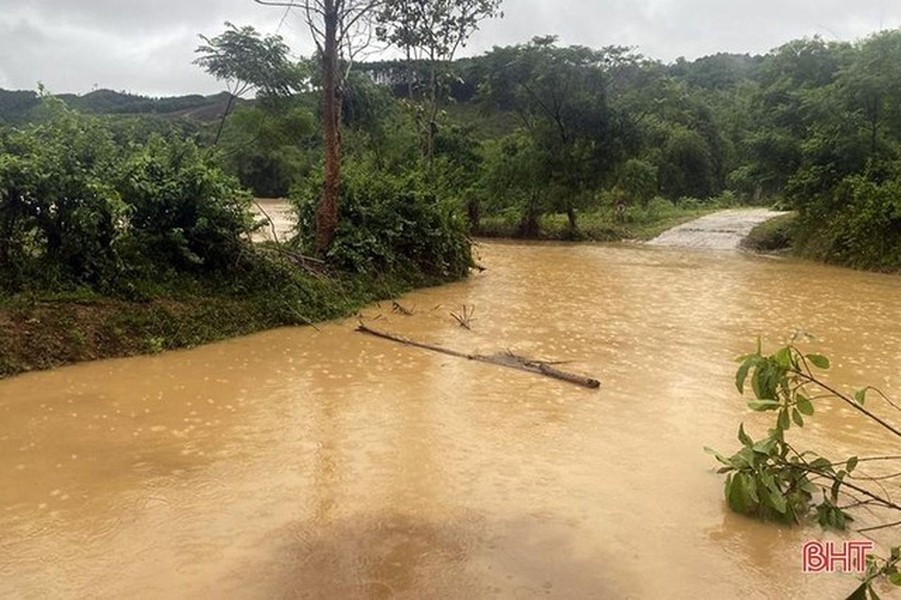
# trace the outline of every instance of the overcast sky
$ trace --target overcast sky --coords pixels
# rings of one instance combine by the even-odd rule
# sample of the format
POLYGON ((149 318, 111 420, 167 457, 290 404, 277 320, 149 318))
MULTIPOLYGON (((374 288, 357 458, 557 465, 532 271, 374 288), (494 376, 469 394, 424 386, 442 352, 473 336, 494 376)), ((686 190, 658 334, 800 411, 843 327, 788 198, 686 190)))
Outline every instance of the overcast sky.
MULTIPOLYGON (((150 95, 213 93, 224 88, 192 63, 199 33, 214 36, 224 30, 223 21, 252 25, 264 33, 280 32, 296 54, 309 54, 312 45, 298 15, 245 0, 0 0, 0 89, 34 89, 40 80, 51 92, 86 92, 97 87, 150 95)), ((680 56, 690 59, 718 52, 763 53, 791 39, 818 34, 826 39, 855 40, 879 29, 901 27, 901 0, 504 0, 505 19, 485 23, 472 39, 465 52, 481 52, 494 46, 524 42, 537 35, 558 34, 562 43, 599 47, 613 44, 635 46, 642 54, 669 62, 680 56)))

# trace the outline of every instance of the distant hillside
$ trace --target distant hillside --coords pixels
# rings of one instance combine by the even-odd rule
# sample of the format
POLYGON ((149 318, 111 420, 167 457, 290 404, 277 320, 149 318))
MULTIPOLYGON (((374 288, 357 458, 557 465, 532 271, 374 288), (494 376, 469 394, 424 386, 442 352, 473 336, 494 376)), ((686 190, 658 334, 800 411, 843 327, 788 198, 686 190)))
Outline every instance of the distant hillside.
MULTIPOLYGON (((212 96, 191 95, 155 98, 104 89, 99 89, 83 95, 61 94, 56 96, 72 108, 85 113, 98 114, 141 115, 157 115, 167 117, 183 117, 203 121, 215 120, 220 116, 228 100, 228 94, 224 92, 212 96)), ((13 91, 0 89, 0 123, 17 123, 28 119, 32 111, 39 103, 38 94, 33 91, 13 91)))
MULTIPOLYGON (((71 107, 84 113, 114 115, 155 115, 167 118, 185 118, 202 122, 210 122, 222 117, 228 98, 226 91, 209 97, 196 94, 170 97, 151 97, 104 89, 100 89, 82 95, 68 94, 56 95, 71 107)), ((671 76, 693 87, 710 90, 722 90, 732 88, 744 81, 753 80, 757 75, 764 57, 721 53, 690 61, 680 59, 669 65, 655 63, 671 76)), ((397 60, 368 62, 357 65, 357 71, 379 85, 390 89, 395 97, 418 96, 424 93, 429 77, 429 62, 416 60, 411 64, 397 60)), ((484 125, 486 117, 478 112, 473 104, 478 95, 478 86, 492 66, 485 55, 454 60, 449 93, 455 104, 448 109, 457 117, 484 125)), ((0 123, 18 123, 28 120, 32 110, 40 103, 35 91, 13 91, 0 89, 0 123)), ((511 129, 514 125, 510 118, 494 128, 490 127, 485 131, 497 133, 511 129)))

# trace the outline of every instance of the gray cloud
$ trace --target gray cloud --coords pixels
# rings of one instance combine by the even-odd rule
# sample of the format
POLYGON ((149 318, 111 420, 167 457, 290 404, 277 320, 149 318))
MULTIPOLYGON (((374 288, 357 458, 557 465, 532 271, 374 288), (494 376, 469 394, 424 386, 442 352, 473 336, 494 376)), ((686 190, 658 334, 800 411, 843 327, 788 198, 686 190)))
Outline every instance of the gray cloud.
POLYGON ((506 0, 506 19, 485 24, 479 37, 475 39, 472 48, 487 49, 493 44, 502 45, 521 42, 535 35, 558 34, 563 42, 597 47, 614 44, 636 46, 643 54, 669 62, 680 56, 691 59, 718 52, 763 53, 792 39, 819 34, 826 39, 856 40, 880 28, 895 28, 901 26, 901 4, 893 0, 817 0, 669 0, 506 0))
MULTIPOLYGON (((44 0, 22 1, 0 0, 0 88, 33 89, 39 80, 57 92, 87 92, 95 86, 154 95, 218 91, 223 87, 192 64, 199 33, 214 35, 222 31, 224 21, 252 25, 264 33, 274 33, 284 14, 282 9, 259 6, 250 0, 150 0, 139 2, 116 0, 44 0)), ((536 35, 557 34, 563 43, 598 47, 612 44, 636 46, 641 53, 666 61, 682 56, 690 59, 720 51, 761 53, 797 37, 820 35, 827 39, 855 40, 877 29, 901 27, 901 4, 893 0, 818 0, 616 0, 504 0, 505 19, 488 22, 473 37, 466 51, 474 54, 498 45, 521 43, 536 35)), ((291 12, 280 30, 297 54, 309 54, 312 44, 299 16, 291 12)))

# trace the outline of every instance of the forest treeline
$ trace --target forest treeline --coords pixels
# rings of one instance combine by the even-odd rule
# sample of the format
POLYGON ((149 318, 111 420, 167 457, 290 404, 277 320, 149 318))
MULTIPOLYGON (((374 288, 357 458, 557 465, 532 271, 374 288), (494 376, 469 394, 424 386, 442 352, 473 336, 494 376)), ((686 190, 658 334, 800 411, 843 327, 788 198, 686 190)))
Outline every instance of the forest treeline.
MULTIPOLYGON (((548 212, 566 214, 571 228, 577 230, 579 213, 621 207, 646 207, 664 200, 681 205, 709 202, 775 205, 799 213, 792 232, 797 249, 806 256, 856 267, 897 271, 901 265, 901 30, 884 31, 857 42, 831 42, 819 38, 794 40, 762 56, 720 54, 666 65, 624 48, 559 47, 553 38, 537 38, 526 44, 494 49, 484 55, 458 60, 448 72, 448 120, 440 132, 455 153, 466 147, 478 161, 478 180, 468 192, 470 215, 516 212, 522 235, 536 235, 540 216, 548 212)), ((426 65, 383 62, 365 65, 360 69, 399 98, 416 97, 419 82, 427 81, 426 65)))
MULTIPOLYGON (((821 260, 863 268, 897 272, 901 264, 901 33, 892 29, 853 43, 808 39, 794 40, 762 56, 723 54, 665 64, 623 47, 591 48, 561 45, 551 36, 452 61, 422 59, 363 63, 355 66, 341 85, 341 222, 327 259, 350 269, 375 270, 421 255, 432 271, 458 273, 469 255, 458 247, 465 231, 539 237, 548 219, 558 214, 569 237, 579 238, 585 221, 601 215, 612 225, 673 209, 746 204, 775 205, 798 212, 790 234, 799 253, 821 260)), ((0 169, 4 206, 0 214, 0 263, 61 252, 66 243, 74 249, 64 261, 79 278, 97 271, 79 262, 122 261, 102 254, 115 246, 118 204, 94 211, 82 229, 57 241, 55 229, 76 231, 83 205, 67 216, 64 202, 15 202, 15 183, 27 170, 20 165, 64 143, 52 160, 44 156, 33 169, 61 169, 82 135, 98 136, 103 143, 86 142, 85 152, 119 155, 116 173, 98 172, 83 184, 114 191, 111 197, 125 203, 133 233, 142 221, 131 176, 135 162, 167 159, 194 154, 216 177, 263 197, 290 196, 298 207, 301 237, 315 228, 315 207, 323 182, 321 76, 316 59, 292 65, 291 84, 272 94, 260 84, 256 100, 237 102, 224 124, 216 122, 230 96, 150 98, 103 90, 63 99, 75 112, 48 109, 38 93, 0 91, 0 169), (208 108, 205 121, 177 118, 180 112, 208 108), (76 131, 75 143, 57 141, 68 129, 76 131)), ((165 232, 170 258, 206 260, 186 243, 196 223, 165 232)), ((181 189, 170 202, 184 201, 190 192, 181 189)), ((232 33, 259 36, 233 27, 232 33)), ((152 185, 173 187, 161 178, 152 185)))

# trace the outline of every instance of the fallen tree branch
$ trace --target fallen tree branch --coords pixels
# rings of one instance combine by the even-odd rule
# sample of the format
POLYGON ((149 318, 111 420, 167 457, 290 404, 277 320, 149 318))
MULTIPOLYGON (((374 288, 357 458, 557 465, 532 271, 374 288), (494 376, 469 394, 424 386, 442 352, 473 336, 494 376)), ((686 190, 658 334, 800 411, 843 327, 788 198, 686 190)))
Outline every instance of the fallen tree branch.
POLYGON ((462 327, 468 330, 472 331, 471 322, 475 319, 473 318, 474 312, 474 306, 470 307, 466 305, 463 305, 461 314, 457 314, 451 311, 450 314, 458 323, 462 327))
POLYGON ((405 307, 396 301, 392 301, 392 310, 393 312, 401 314, 405 316, 412 316, 414 313, 414 311, 405 307))
POLYGON ((263 207, 260 204, 256 198, 253 198, 253 203, 256 207, 262 214, 265 218, 269 225, 272 236, 274 241, 278 244, 280 243, 275 225, 273 220, 263 207))
POLYGON ((392 334, 371 329, 361 322, 357 327, 357 331, 406 345, 423 349, 459 358, 492 364, 524 371, 579 385, 591 389, 596 389, 600 387, 600 382, 595 379, 557 369, 545 362, 531 360, 509 353, 490 355, 468 354, 434 345, 418 342, 392 334))

